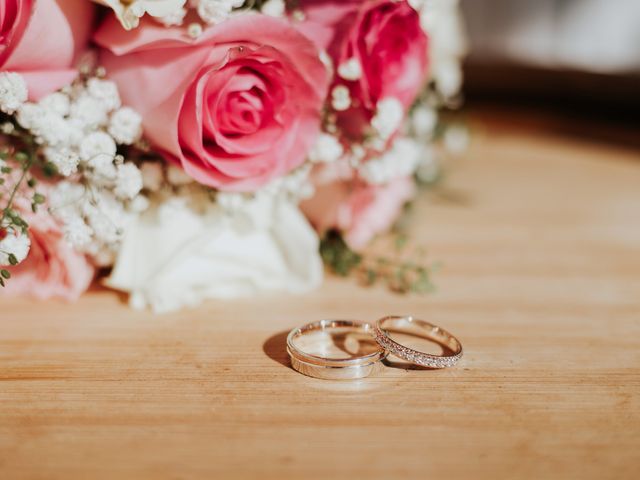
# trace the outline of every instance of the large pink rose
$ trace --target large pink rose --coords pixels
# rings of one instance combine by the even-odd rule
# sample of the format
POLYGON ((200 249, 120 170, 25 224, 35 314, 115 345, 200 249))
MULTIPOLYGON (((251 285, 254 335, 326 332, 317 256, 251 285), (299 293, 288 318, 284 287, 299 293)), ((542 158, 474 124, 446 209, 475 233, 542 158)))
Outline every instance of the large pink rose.
POLYGON ((31 296, 41 300, 53 298, 59 298, 70 301, 76 300, 87 290, 94 276, 94 269, 85 256, 74 250, 64 238, 59 225, 51 215, 43 207, 35 215, 31 212, 29 202, 19 202, 14 206, 20 211, 22 216, 29 224, 29 232, 31 243, 31 247, 27 258, 15 267, 3 267, 10 271, 13 276, 7 282, 5 287, 0 289, 0 294, 11 296, 22 295, 31 296))
POLYGON ((299 29, 317 44, 319 48, 326 50, 332 59, 337 73, 342 65, 350 61, 359 64, 361 72, 360 78, 335 76, 333 86, 344 85, 349 89, 353 105, 348 110, 337 112, 338 124, 347 136, 360 140, 375 113, 378 101, 391 97, 398 100, 406 111, 415 100, 426 81, 428 61, 427 54, 428 40, 420 25, 419 14, 404 0, 300 0, 298 4, 305 14, 305 21, 299 29))
POLYGON ((21 73, 27 82, 31 99, 37 99, 72 82, 77 73, 72 67, 76 56, 87 44, 93 21, 94 6, 87 0, 0 0, 0 71, 12 71, 21 73))
POLYGON ((182 28, 166 28, 144 18, 137 30, 125 32, 114 19, 107 20, 96 36, 96 41, 107 49, 101 57, 109 75, 117 83, 124 101, 141 113, 147 139, 170 160, 180 163, 187 174, 203 184, 229 191, 250 191, 302 164, 319 131, 321 109, 327 88, 327 74, 314 45, 283 20, 256 14, 238 16, 207 29, 195 40, 190 38, 182 28))
POLYGON ((354 178, 353 173, 347 165, 330 165, 315 173, 316 192, 314 196, 301 204, 303 212, 318 231, 322 233, 332 229, 340 231, 348 245, 355 250, 361 250, 377 235, 387 232, 401 214, 403 206, 414 196, 416 189, 414 180, 410 177, 400 177, 384 185, 371 185, 354 178))

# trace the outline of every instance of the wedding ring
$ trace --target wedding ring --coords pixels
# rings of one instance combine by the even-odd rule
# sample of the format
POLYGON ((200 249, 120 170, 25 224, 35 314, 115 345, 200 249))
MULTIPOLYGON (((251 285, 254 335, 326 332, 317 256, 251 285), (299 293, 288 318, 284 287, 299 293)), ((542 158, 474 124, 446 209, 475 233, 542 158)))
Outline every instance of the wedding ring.
POLYGON ((382 365, 380 361, 386 357, 387 353, 375 340, 373 336, 373 325, 366 323, 347 320, 323 320, 292 329, 287 338, 287 351, 290 357, 292 367, 302 374, 316 378, 338 380, 363 378, 376 373, 381 369, 382 365), (328 351, 337 349, 342 354, 351 356, 331 357, 328 351))
POLYGON ((374 335, 377 342, 391 354, 414 364, 431 368, 442 368, 455 366, 464 353, 460 341, 444 329, 425 321, 416 319, 410 316, 387 316, 377 321, 374 327, 374 335), (397 342, 391 338, 388 331, 394 331, 428 339, 444 347, 448 352, 443 355, 434 355, 409 348, 397 342))

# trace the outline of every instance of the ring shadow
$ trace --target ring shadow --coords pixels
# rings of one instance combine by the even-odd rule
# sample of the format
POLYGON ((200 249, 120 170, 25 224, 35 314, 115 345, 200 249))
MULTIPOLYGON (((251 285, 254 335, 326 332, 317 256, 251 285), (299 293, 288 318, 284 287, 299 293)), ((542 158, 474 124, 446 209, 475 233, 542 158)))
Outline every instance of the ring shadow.
POLYGON ((263 351, 268 357, 286 367, 292 369, 288 353, 287 354, 286 344, 288 333, 288 331, 284 331, 275 334, 268 338, 263 344, 263 351))
MULTIPOLYGON (((288 331, 283 331, 275 334, 268 338, 263 344, 263 351, 268 357, 284 366, 288 368, 292 368, 288 352, 286 347, 287 343, 288 331)), ((332 340, 335 346, 340 350, 350 355, 364 355, 370 352, 364 351, 350 352, 346 345, 348 334, 337 334, 332 336, 332 340)))

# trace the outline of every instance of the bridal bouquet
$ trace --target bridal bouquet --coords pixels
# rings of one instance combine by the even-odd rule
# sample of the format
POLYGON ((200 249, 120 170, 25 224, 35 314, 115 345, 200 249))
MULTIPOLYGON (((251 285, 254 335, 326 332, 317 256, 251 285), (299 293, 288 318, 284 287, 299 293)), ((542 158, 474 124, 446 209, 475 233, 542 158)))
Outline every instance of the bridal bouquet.
MULTIPOLYGON (((461 83, 459 61, 465 49, 454 0, 101 0, 0 0, 0 264, 0 295, 28 294, 40 298, 77 299, 98 276, 106 286, 129 293, 131 306, 163 312, 197 304, 204 299, 248 295, 265 290, 303 292, 318 286, 322 279, 321 239, 328 239, 356 255, 376 236, 389 230, 405 205, 415 194, 417 178, 434 173, 437 108, 455 98, 461 83)), ((335 257, 337 249, 323 249, 325 260, 335 257)))

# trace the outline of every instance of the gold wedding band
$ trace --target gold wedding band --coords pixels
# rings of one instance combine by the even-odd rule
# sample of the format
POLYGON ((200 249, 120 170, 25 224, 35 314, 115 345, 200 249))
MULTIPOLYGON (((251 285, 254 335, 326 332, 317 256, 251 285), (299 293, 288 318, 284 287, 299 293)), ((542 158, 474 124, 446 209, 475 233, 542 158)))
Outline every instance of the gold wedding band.
POLYGON ((375 343, 373 335, 373 325, 366 323, 348 320, 323 320, 292 329, 287 338, 287 351, 291 359, 292 367, 299 372, 308 376, 324 379, 340 380, 364 378, 373 374, 380 370, 382 365, 379 361, 386 357, 387 353, 385 349, 375 343), (301 348, 296 341, 315 332, 327 333, 332 332, 340 332, 345 335, 354 334, 364 334, 372 339, 370 343, 374 346, 373 352, 341 358, 331 358, 327 356, 313 354, 301 348))

